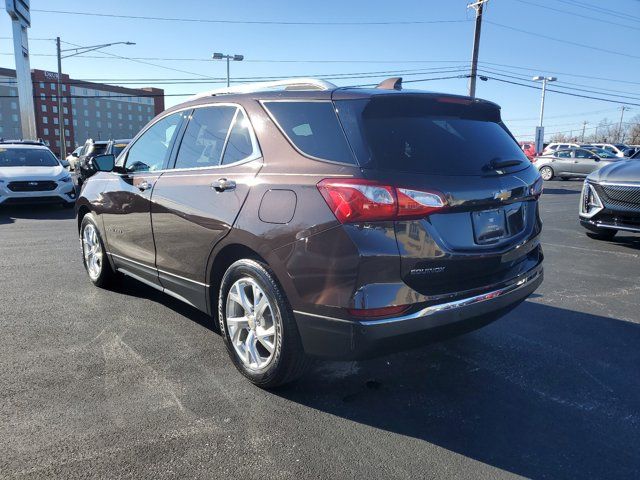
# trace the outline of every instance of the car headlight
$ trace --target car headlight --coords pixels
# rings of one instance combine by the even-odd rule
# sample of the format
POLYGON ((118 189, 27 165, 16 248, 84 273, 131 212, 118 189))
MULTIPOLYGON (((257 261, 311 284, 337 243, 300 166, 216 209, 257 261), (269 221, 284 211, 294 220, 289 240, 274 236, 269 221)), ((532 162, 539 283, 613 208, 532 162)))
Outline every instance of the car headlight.
POLYGON ((62 177, 58 180, 61 182, 67 183, 72 181, 72 177, 69 175, 62 177))
POLYGON ((592 184, 585 180, 581 194, 580 205, 580 216, 587 218, 591 218, 604 208, 602 203, 595 189, 592 184))

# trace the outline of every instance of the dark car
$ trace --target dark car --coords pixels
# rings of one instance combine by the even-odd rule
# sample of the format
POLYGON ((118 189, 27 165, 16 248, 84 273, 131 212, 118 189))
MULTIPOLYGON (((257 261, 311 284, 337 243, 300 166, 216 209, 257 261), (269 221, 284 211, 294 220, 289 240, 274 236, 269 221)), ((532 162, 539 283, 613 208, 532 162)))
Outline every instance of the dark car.
POLYGON ((596 147, 584 148, 573 148, 562 150, 558 150, 534 159, 534 163, 545 181, 549 181, 556 177, 560 177, 562 181, 575 177, 584 178, 592 172, 610 163, 622 160, 613 154, 603 149, 596 147))
POLYGON ((581 224, 589 231, 591 236, 601 239, 610 240, 620 231, 640 232, 640 161, 633 159, 620 161, 603 168, 588 176, 584 184, 581 196, 579 215, 581 224))
POLYGON ((494 321, 517 306, 541 284, 543 272, 538 199, 543 187, 540 176, 504 125, 497 104, 462 96, 398 90, 399 81, 385 82, 377 89, 338 88, 326 82, 277 81, 285 90, 267 91, 265 86, 233 88, 204 95, 163 112, 141 131, 115 162, 113 156, 98 156, 93 160, 101 171, 86 183, 78 204, 77 218, 86 269, 93 284, 104 287, 122 272, 216 317, 234 365, 255 384, 269 388, 299 377, 309 357, 352 359, 374 356, 462 333, 494 321))
POLYGON ((92 162, 93 158, 98 155, 108 154, 112 154, 116 157, 121 153, 130 141, 130 139, 126 139, 102 141, 95 141, 88 139, 76 162, 77 168, 77 176, 78 186, 81 186, 88 178, 96 173, 96 169, 92 162))

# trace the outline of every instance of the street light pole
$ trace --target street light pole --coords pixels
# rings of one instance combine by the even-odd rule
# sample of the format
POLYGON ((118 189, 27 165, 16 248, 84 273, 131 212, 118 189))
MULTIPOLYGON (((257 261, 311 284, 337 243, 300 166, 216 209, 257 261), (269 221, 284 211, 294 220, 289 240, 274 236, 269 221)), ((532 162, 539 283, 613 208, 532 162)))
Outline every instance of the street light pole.
POLYGON ((61 41, 60 37, 56 37, 57 63, 58 67, 57 78, 57 101, 58 115, 59 131, 60 153, 60 158, 63 159, 66 157, 66 143, 63 112, 62 89, 61 79, 62 73, 62 59, 86 53, 92 51, 97 50, 111 46, 120 44, 129 45, 135 45, 135 42, 116 42, 90 46, 65 49, 61 49, 61 41), (71 52, 69 51, 76 52, 66 55, 62 55, 63 52, 71 52))
POLYGON ((623 105, 621 108, 621 115, 618 127, 618 142, 622 143, 622 127, 624 112, 627 107, 623 105))
POLYGON ((531 79, 534 81, 542 81, 541 102, 539 124, 536 130, 536 149, 540 148, 544 141, 544 130, 543 123, 545 100, 547 83, 552 82, 557 80, 557 77, 552 77, 536 76, 531 79))
POLYGON ((212 55, 212 59, 219 60, 226 59, 227 75, 226 79, 227 87, 230 87, 230 60, 236 61, 240 61, 244 60, 244 56, 236 54, 232 55, 225 54, 216 52, 212 55))

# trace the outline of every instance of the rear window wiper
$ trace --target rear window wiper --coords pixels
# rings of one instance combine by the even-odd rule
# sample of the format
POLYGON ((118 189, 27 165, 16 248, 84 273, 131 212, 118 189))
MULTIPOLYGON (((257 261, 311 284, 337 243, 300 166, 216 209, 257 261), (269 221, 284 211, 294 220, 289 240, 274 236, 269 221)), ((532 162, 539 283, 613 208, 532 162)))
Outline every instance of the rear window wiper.
POLYGON ((498 170, 514 166, 518 166, 524 163, 520 160, 515 159, 511 160, 502 160, 498 158, 493 158, 489 163, 484 165, 483 170, 498 170))

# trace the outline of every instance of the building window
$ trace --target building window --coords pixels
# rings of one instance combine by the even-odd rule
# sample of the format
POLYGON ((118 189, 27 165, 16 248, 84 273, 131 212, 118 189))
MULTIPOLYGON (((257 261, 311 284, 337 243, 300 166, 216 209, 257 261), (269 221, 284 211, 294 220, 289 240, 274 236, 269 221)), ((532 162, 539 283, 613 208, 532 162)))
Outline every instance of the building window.
POLYGON ((53 113, 58 113, 58 109, 57 106, 53 105, 55 106, 52 106, 52 109, 53 113))
POLYGON ((43 131, 44 135, 47 136, 49 135, 49 130, 48 128, 44 128, 43 131))
POLYGON ((44 104, 42 104, 41 107, 42 112, 47 112, 47 106, 44 104))
POLYGON ((53 91, 57 90, 56 89, 56 84, 52 83, 50 85, 50 89, 53 91))
MULTIPOLYGON (((88 100, 87 98, 83 98, 83 104, 84 106, 88 106, 88 100)), ((86 92, 86 89, 85 90, 86 92)))
POLYGON ((122 104, 120 103, 118 103, 118 110, 122 110, 122 104))
POLYGON ((138 121, 141 122, 142 122, 142 115, 138 115, 138 121))
POLYGON ((45 86, 44 82, 40 82, 39 85, 40 88, 43 89, 45 88, 45 86))
POLYGON ((56 147, 60 147, 60 142, 61 141, 57 140, 55 142, 56 147))
POLYGON ((123 116, 122 118, 122 113, 118 113, 118 119, 121 120, 122 120, 123 116))
POLYGON ((105 103, 107 104, 107 108, 111 108, 111 103, 112 102, 108 101, 105 103))
POLYGON ((75 119, 73 119, 73 123, 72 121, 74 127, 77 127, 77 120, 75 119))
POLYGON ((95 106, 98 107, 100 106, 100 102, 99 100, 95 100, 95 106))
POLYGON ((54 132, 54 133, 57 137, 58 135, 59 137, 60 131, 59 129, 55 129, 54 132))
POLYGON ((99 118, 101 117, 101 113, 98 109, 98 111, 96 111, 96 117, 99 118))
POLYGON ((129 104, 126 106, 128 107, 128 111, 131 111, 132 110, 132 106, 129 104))
POLYGON ((62 86, 61 87, 63 92, 66 92, 67 91, 67 87, 66 84, 62 84, 62 86))
POLYGON ((138 105, 138 111, 141 112, 142 110, 142 106, 140 105, 138 105))
POLYGON ((74 105, 76 104, 76 99, 74 98, 71 99, 71 104, 74 105))
POLYGON ((64 118, 64 125, 68 125, 67 126, 69 125, 69 120, 68 118, 64 118))
POLYGON ((107 113, 107 118, 111 119, 109 118, 111 118, 111 113, 109 110, 107 113))
POLYGON ((85 117, 88 117, 89 115, 89 113, 87 109, 84 109, 83 113, 85 117))
POLYGON ((63 103, 67 103, 67 97, 63 97, 62 100, 63 103))
POLYGON ((147 113, 151 113, 151 107, 148 106, 147 109, 147 113))
POLYGON ((40 97, 42 100, 45 100, 46 96, 43 92, 42 94, 41 92, 40 97))
POLYGON ((13 101, 11 103, 11 108, 12 110, 16 110, 17 108, 17 102, 13 101))
POLYGON ((77 113, 76 109, 74 108, 72 108, 72 115, 74 115, 74 117, 77 113))
POLYGON ((48 122, 48 118, 47 116, 43 116, 42 119, 43 124, 47 124, 48 122))
POLYGON ((16 114, 12 114, 12 121, 17 122, 18 120, 18 115, 16 114))
POLYGON ((89 121, 87 120, 86 119, 84 123, 85 127, 89 127, 89 121))
POLYGON ((128 114, 128 120, 131 121, 132 121, 132 115, 130 114, 128 114))
POLYGON ((68 109, 67 107, 63 107, 63 112, 64 114, 68 114, 68 109))
POLYGON ((111 129, 112 127, 112 123, 110 122, 107 123, 107 128, 111 129))
POLYGON ((59 125, 59 122, 58 117, 53 117, 53 123, 57 125, 58 123, 59 125))
POLYGON ((69 137, 70 135, 70 131, 67 129, 64 130, 65 134, 65 137, 69 137))
POLYGON ((70 141, 66 140, 68 141, 65 142, 67 147, 70 147, 71 145, 70 141))
POLYGON ((101 121, 97 121, 96 124, 97 122, 97 127, 100 128, 102 127, 101 121))
POLYGON ((55 96, 52 96, 51 98, 53 102, 57 102, 57 96, 53 95, 55 96))

